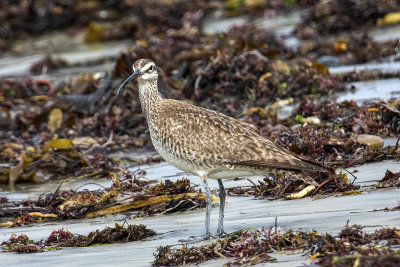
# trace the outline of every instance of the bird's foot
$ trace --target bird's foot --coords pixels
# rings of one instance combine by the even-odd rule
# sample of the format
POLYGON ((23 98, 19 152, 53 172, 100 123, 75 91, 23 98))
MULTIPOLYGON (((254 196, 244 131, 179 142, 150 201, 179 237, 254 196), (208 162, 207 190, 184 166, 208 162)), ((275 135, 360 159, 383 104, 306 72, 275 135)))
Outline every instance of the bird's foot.
POLYGON ((186 243, 195 243, 211 239, 211 238, 215 238, 209 233, 204 235, 198 236, 192 236, 187 239, 183 239, 179 240, 179 242, 186 243))
POLYGON ((216 237, 223 238, 227 236, 227 234, 224 230, 221 229, 217 230, 217 231, 215 235, 216 237))

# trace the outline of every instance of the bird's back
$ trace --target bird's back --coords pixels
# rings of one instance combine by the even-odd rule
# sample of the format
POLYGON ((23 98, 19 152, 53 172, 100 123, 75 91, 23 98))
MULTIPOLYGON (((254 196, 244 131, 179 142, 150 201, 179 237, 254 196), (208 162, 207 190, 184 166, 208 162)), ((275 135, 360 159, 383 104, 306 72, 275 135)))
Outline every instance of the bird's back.
POLYGON ((153 144, 162 157, 177 167, 190 172, 197 173, 201 172, 210 173, 225 169, 254 170, 258 171, 275 169, 298 170, 319 170, 320 166, 304 160, 260 135, 247 124, 217 112, 172 99, 162 99, 152 108, 148 117, 149 128, 153 144))

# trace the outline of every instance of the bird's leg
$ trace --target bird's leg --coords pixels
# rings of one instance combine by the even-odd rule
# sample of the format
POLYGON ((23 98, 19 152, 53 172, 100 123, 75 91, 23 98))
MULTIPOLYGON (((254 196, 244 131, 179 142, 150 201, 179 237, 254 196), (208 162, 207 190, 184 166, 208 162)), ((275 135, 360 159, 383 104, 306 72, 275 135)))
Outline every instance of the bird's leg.
POLYGON ((212 202, 212 198, 211 191, 207 182, 207 175, 203 175, 200 177, 203 182, 204 190, 205 188, 206 200, 206 207, 205 228, 205 234, 201 236, 192 236, 188 238, 190 239, 182 239, 178 241, 183 242, 193 243, 202 241, 210 239, 212 237, 210 231, 210 218, 212 202))
POLYGON ((223 229, 224 212, 225 202, 226 192, 221 179, 218 179, 219 189, 220 206, 219 211, 219 219, 217 231, 216 235, 219 237, 224 237, 226 234, 223 229))
POLYGON ((208 184, 206 175, 201 176, 201 178, 203 182, 203 185, 205 190, 206 198, 206 209, 205 228, 205 232, 204 239, 208 239, 211 237, 210 230, 210 218, 211 212, 212 198, 211 191, 208 184))

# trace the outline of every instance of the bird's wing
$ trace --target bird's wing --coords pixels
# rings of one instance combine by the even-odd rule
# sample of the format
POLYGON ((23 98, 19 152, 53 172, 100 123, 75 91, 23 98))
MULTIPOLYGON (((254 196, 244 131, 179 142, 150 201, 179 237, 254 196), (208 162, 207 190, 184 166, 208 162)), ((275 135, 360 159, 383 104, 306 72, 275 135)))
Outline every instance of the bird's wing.
POLYGON ((173 100, 164 100, 160 106, 160 111, 163 116, 163 120, 158 120, 160 125, 157 127, 163 129, 163 136, 168 139, 168 144, 181 147, 182 150, 188 150, 183 154, 190 155, 193 159, 200 158, 206 159, 211 164, 226 164, 245 167, 270 168, 294 170, 320 170, 321 166, 308 160, 304 160, 260 135, 251 127, 247 124, 217 112, 182 102, 173 100))

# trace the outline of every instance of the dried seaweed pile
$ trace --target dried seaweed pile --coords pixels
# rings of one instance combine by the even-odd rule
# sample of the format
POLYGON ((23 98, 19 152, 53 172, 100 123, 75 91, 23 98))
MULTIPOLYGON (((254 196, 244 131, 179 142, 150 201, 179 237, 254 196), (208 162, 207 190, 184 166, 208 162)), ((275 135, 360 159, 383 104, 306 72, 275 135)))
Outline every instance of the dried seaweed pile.
POLYGON ((118 193, 114 190, 106 191, 89 191, 87 190, 78 192, 72 191, 66 191, 56 190, 56 192, 41 195, 37 201, 31 200, 29 199, 21 201, 10 201, 6 200, 0 204, 1 210, 1 215, 3 220, 7 219, 9 220, 0 224, 3 227, 14 227, 27 225, 33 223, 38 223, 50 220, 63 220, 68 219, 81 218, 91 211, 101 209, 111 204, 116 202, 118 193))
MULTIPOLYGON (((194 198, 172 199, 167 202, 163 202, 157 205, 149 206, 144 208, 141 212, 142 215, 163 214, 196 209, 205 207, 205 200, 201 197, 192 197, 194 198)), ((153 187, 150 188, 141 194, 139 198, 147 197, 146 198, 159 196, 170 195, 178 195, 191 193, 196 195, 199 191, 199 187, 195 188, 190 184, 190 180, 186 179, 182 179, 175 182, 171 182, 170 180, 165 180, 165 183, 161 182, 153 187)), ((137 196, 131 196, 134 198, 137 196)))
MULTIPOLYGON (((0 124, 2 129, 0 133, 0 162, 4 163, 0 170, 0 182, 12 185, 16 182, 28 181, 41 182, 51 179, 58 179, 83 176, 90 173, 97 172, 104 175, 109 171, 114 171, 120 163, 108 157, 103 153, 113 149, 113 141, 117 142, 116 148, 143 146, 147 141, 147 136, 142 136, 145 130, 144 119, 142 115, 132 117, 132 105, 128 102, 123 108, 115 107, 113 112, 117 115, 107 115, 107 110, 103 100, 99 99, 98 103, 93 103, 92 96, 98 94, 98 91, 108 89, 101 97, 110 96, 112 83, 106 81, 99 85, 99 80, 91 75, 82 75, 72 79, 67 85, 62 83, 58 84, 57 88, 51 83, 47 81, 35 81, 30 79, 19 81, 13 81, 6 79, 0 80, 1 102, 0 124), (89 116, 85 115, 88 111, 87 105, 95 106, 89 116), (81 110, 86 111, 83 115, 81 110)), ((115 78, 113 86, 117 86, 118 82, 115 78)), ((139 107, 137 103, 137 109, 139 114, 139 107)))
POLYGON ((339 83, 327 76, 321 73, 319 69, 313 65, 318 63, 307 61, 296 63, 279 60, 264 62, 255 54, 244 52, 241 54, 233 57, 222 54, 221 58, 217 58, 200 71, 200 75, 196 77, 196 82, 194 87, 196 100, 206 102, 216 109, 221 110, 230 115, 237 116, 247 108, 258 106, 264 106, 273 103, 270 96, 274 94, 275 98, 294 98, 297 102, 303 95, 316 94, 321 94, 325 95, 346 90, 345 86, 339 83))
POLYGON ((279 250, 289 250, 306 249, 321 236, 314 232, 296 232, 290 231, 286 232, 276 231, 271 228, 267 230, 263 229, 252 229, 235 232, 226 238, 217 240, 216 242, 209 245, 204 245, 200 247, 189 247, 184 243, 181 248, 172 249, 170 246, 158 247, 153 264, 156 266, 172 266, 183 265, 193 263, 200 263, 208 260, 220 258, 233 258, 233 261, 227 263, 227 266, 249 264, 251 265, 264 262, 272 261, 275 259, 267 254, 279 250))
MULTIPOLYGON (((0 183, 8 184, 12 186, 17 182, 30 182, 41 183, 50 180, 58 180, 68 178, 80 179, 90 177, 108 177, 110 172, 116 171, 116 167, 118 167, 118 162, 115 162, 110 158, 102 154, 96 153, 86 155, 80 151, 79 142, 88 142, 95 139, 64 139, 53 139, 43 144, 34 144, 30 145, 29 141, 21 144, 10 142, 10 139, 3 140, 10 143, 0 144, 0 162, 8 162, 0 168, 0 183)), ((47 135, 44 132, 43 136, 47 135)))
MULTIPOLYGON (((395 60, 399 60, 398 52, 399 50, 399 39, 390 40, 383 42, 376 41, 369 35, 368 30, 375 26, 383 26, 400 23, 400 5, 397 1, 374 0, 365 1, 351 0, 342 0, 338 1, 316 1, 306 15, 304 15, 301 23, 296 26, 296 35, 305 41, 301 44, 296 52, 301 55, 310 59, 316 60, 329 66, 333 66, 351 64, 359 64, 368 62, 379 61, 389 62, 395 60), (330 35, 334 36, 325 38, 330 35)), ((399 76, 396 72, 395 76, 399 76)))
POLYGON ((323 35, 341 32, 342 31, 366 29, 377 24, 380 25, 384 25, 390 21, 383 19, 388 13, 400 11, 400 5, 398 1, 372 0, 363 1, 353 0, 341 0, 337 1, 318 1, 312 8, 308 15, 304 17, 302 23, 297 28, 298 35, 305 37, 305 38, 319 34, 323 34, 323 35))
POLYGON ((66 191, 56 190, 55 192, 41 195, 37 201, 28 199, 23 201, 11 202, 7 198, 3 198, 0 204, 0 216, 4 219, 9 219, 4 222, 0 223, 0 227, 13 227, 26 225, 51 220, 63 220, 79 218, 91 218, 133 210, 138 210, 137 216, 146 216, 158 214, 170 213, 196 209, 205 206, 205 195, 197 188, 191 186, 189 179, 182 179, 172 183, 169 179, 152 186, 150 181, 133 177, 129 174, 127 174, 120 180, 116 178, 113 186, 104 190, 91 191, 87 190, 81 191, 66 191))
POLYGON ((397 99, 386 101, 369 102, 359 105, 354 102, 346 102, 339 103, 332 101, 326 101, 316 104, 305 98, 286 120, 278 120, 270 113, 261 108, 251 109, 243 119, 247 122, 253 124, 259 129, 261 134, 297 154, 311 156, 315 161, 335 166, 352 166, 378 160, 398 158, 400 151, 399 146, 391 147, 383 147, 383 140, 379 136, 396 136, 400 129, 399 103, 397 99))
POLYGON ((316 60, 329 66, 333 66, 353 64, 359 64, 369 62, 383 62, 398 61, 399 59, 398 52, 400 43, 399 39, 390 40, 382 42, 376 41, 366 33, 355 32, 348 35, 343 35, 330 40, 314 38, 303 43, 298 49, 298 54, 313 60, 316 60), (363 50, 359 48, 363 46, 363 50))
POLYGON ((318 174, 309 174, 320 185, 317 187, 302 179, 294 174, 288 174, 276 177, 266 177, 262 180, 258 180, 256 183, 250 180, 249 181, 253 186, 240 186, 227 188, 228 195, 235 196, 253 196, 263 198, 267 198, 271 200, 282 198, 289 199, 296 199, 304 197, 312 193, 314 195, 320 196, 321 195, 325 196, 333 194, 345 195, 352 194, 361 194, 359 185, 355 185, 350 181, 345 173, 335 174, 322 173, 318 174))
POLYGON ((138 216, 145 216, 177 212, 191 210, 205 207, 205 195, 201 191, 199 187, 191 185, 190 180, 185 178, 173 182, 169 179, 153 185, 150 185, 150 181, 143 179, 138 179, 134 176, 133 178, 130 174, 126 174, 119 182, 119 187, 124 195, 129 195, 134 206, 136 201, 136 203, 148 203, 148 205, 143 205, 140 209, 138 216))
POLYGON ((227 266, 249 264, 251 265, 271 261, 275 259, 267 254, 269 253, 292 250, 297 251, 309 250, 312 256, 309 258, 324 266, 347 266, 352 265, 357 260, 363 263, 377 263, 381 262, 394 263, 398 262, 400 256, 395 248, 400 243, 400 233, 398 229, 380 229, 371 234, 367 234, 361 231, 362 227, 358 225, 350 226, 346 226, 341 232, 337 238, 335 238, 327 234, 323 235, 316 232, 294 231, 276 231, 271 228, 268 230, 263 229, 249 230, 245 230, 234 233, 228 237, 217 241, 209 245, 204 245, 200 247, 189 247, 185 244, 180 248, 172 249, 170 246, 158 247, 153 264, 156 266, 174 266, 195 263, 200 263, 211 259, 224 258, 233 259, 226 264, 227 266), (380 245, 383 241, 385 245, 380 245))
POLYGON ((155 235, 156 234, 152 229, 147 229, 145 225, 134 225, 128 224, 127 227, 115 224, 115 227, 108 227, 102 230, 97 230, 94 232, 90 232, 87 236, 81 235, 73 234, 67 230, 61 229, 53 231, 47 239, 36 242, 30 239, 24 234, 12 234, 8 241, 4 241, 1 245, 4 252, 28 253, 43 252, 52 249, 60 249, 66 247, 85 247, 99 244, 122 243, 142 240, 155 235))
POLYGON ((389 170, 387 170, 384 176, 378 183, 376 186, 378 188, 399 187, 400 187, 400 172, 395 172, 395 173, 389 170))
POLYGON ((88 3, 81 3, 77 1, 64 1, 58 0, 50 3, 37 1, 29 2, 8 0, 1 3, 0 22, 2 26, 0 33, 0 50, 8 50, 12 46, 10 41, 14 38, 21 38, 67 28, 71 31, 77 31, 86 26, 87 33, 85 41, 89 42, 103 40, 142 37, 166 32, 171 29, 181 28, 184 23, 182 18, 195 21, 200 17, 212 15, 218 9, 223 17, 242 15, 269 16, 301 7, 315 4, 316 0, 300 1, 271 1, 267 2, 259 1, 198 1, 191 3, 184 1, 155 1, 145 2, 134 0, 118 0, 114 1, 106 0, 95 0, 88 3))
POLYGON ((311 6, 318 2, 318 0, 305 0, 283 1, 251 1, 233 0, 229 0, 225 2, 223 13, 224 16, 231 17, 241 15, 264 16, 268 17, 269 16, 287 12, 291 10, 296 9, 302 7, 311 6))
MULTIPOLYGON (((317 161, 324 162, 331 166, 339 166, 346 167, 363 164, 367 162, 381 161, 387 159, 399 159, 399 147, 381 147, 382 139, 377 140, 380 142, 377 147, 369 146, 358 141, 357 136, 345 135, 340 130, 330 129, 321 129, 322 127, 311 126, 307 125, 298 129, 294 127, 272 135, 278 144, 283 144, 294 152, 305 155, 314 156, 317 161)), ((377 136, 370 136, 371 140, 377 136)), ((358 135, 361 137, 366 135, 358 135)))
POLYGON ((337 239, 326 239, 324 243, 316 244, 313 251, 314 257, 318 257, 315 262, 323 266, 353 266, 357 263, 360 266, 396 266, 400 260, 400 255, 398 249, 396 249, 400 243, 400 233, 399 229, 393 228, 394 229, 387 228, 379 229, 370 234, 363 232, 363 227, 359 225, 355 225, 351 226, 346 226, 340 233, 337 239))
POLYGON ((25 234, 21 234, 17 235, 16 234, 12 234, 8 241, 3 241, 1 245, 3 247, 3 251, 9 252, 24 253, 33 253, 40 252, 44 251, 44 249, 33 241, 28 238, 25 234))
POLYGON ((150 33, 155 34, 160 33, 172 28, 178 28, 182 26, 181 19, 187 12, 200 9, 205 11, 213 10, 220 5, 212 1, 198 1, 195 3, 189 3, 186 1, 152 1, 144 3, 136 0, 126 1, 121 0, 111 1, 96 0, 89 3, 81 3, 78 1, 66 1, 59 0, 52 2, 41 2, 35 1, 27 3, 23 1, 2 1, 1 6, 0 21, 3 26, 0 33, 1 43, 5 43, 1 48, 6 49, 7 47, 5 40, 18 37, 25 37, 34 34, 41 34, 52 31, 74 27, 75 30, 87 26, 90 34, 86 41, 108 40, 110 39, 133 38, 137 34, 144 34, 144 30, 150 33), (142 25, 146 25, 146 29, 143 29, 142 25))
POLYGON ((350 132, 354 134, 364 133, 367 134, 373 134, 381 136, 389 136, 400 132, 400 123, 399 119, 400 109, 400 102, 398 99, 380 100, 371 102, 367 102, 360 105, 353 101, 346 101, 339 103, 332 101, 325 101, 317 104, 313 103, 306 99, 301 102, 298 107, 287 120, 286 125, 293 125, 302 122, 307 122, 307 120, 302 121, 303 118, 314 116, 320 119, 321 123, 325 123, 329 126, 340 128, 345 132, 350 132))
MULTIPOLYGON (((302 179, 293 173, 288 173, 284 175, 273 175, 266 177, 262 180, 255 182, 249 179, 247 180, 253 185, 249 186, 241 186, 226 188, 228 195, 235 196, 253 196, 263 198, 267 198, 271 200, 282 198, 289 199, 295 199, 304 197, 311 194, 315 198, 325 197, 331 195, 348 195, 361 194, 363 190, 360 185, 353 184, 356 180, 356 176, 353 176, 354 180, 350 181, 348 174, 341 170, 337 175, 332 169, 330 172, 308 174, 315 181, 320 184, 317 186, 313 186, 306 180, 302 179)), ((400 187, 400 172, 393 172, 388 169, 381 180, 367 188, 368 191, 374 189, 396 187, 400 187)), ((394 207, 390 210, 399 210, 399 207, 394 207)), ((389 210, 388 208, 383 209, 385 210, 389 210)))
MULTIPOLYGON (((127 134, 139 137, 143 130, 144 118, 135 115, 133 120, 125 113, 134 114, 140 112, 140 106, 136 103, 127 103, 122 107, 113 107, 115 115, 108 115, 110 97, 114 88, 118 87, 121 81, 119 78, 125 78, 130 70, 129 62, 125 61, 127 57, 121 57, 117 62, 115 69, 111 77, 96 77, 92 74, 84 74, 73 77, 67 83, 63 81, 55 82, 28 79, 16 80, 0 79, 1 104, 2 110, 0 123, 3 129, 0 133, 4 141, 6 137, 16 143, 31 141, 30 145, 44 143, 55 133, 64 138, 71 138, 89 136, 96 138, 98 142, 105 143, 110 133, 115 127, 119 126, 116 131, 121 138, 127 134), (49 124, 52 114, 56 108, 58 116, 53 119, 55 123, 49 124)), ((142 146, 144 142, 139 140, 133 141, 126 140, 128 146, 136 142, 142 146)))

